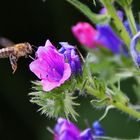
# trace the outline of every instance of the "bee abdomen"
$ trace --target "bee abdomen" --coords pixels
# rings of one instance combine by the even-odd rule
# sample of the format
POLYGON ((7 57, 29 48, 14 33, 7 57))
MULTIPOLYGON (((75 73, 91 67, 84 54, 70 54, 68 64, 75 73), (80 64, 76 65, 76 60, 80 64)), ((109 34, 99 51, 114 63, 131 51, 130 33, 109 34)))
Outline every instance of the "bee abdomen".
POLYGON ((7 47, 9 48, 4 48, 0 49, 0 58, 5 58, 9 57, 10 54, 14 52, 14 49, 11 47, 7 47))

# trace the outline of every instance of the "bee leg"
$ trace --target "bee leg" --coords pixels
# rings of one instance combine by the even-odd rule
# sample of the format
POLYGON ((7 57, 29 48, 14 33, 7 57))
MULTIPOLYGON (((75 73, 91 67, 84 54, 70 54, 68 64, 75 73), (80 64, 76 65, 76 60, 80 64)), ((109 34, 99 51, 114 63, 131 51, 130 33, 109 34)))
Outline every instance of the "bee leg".
POLYGON ((10 58, 10 63, 12 67, 13 71, 12 73, 14 74, 17 68, 17 57, 11 54, 10 53, 9 60, 10 58))

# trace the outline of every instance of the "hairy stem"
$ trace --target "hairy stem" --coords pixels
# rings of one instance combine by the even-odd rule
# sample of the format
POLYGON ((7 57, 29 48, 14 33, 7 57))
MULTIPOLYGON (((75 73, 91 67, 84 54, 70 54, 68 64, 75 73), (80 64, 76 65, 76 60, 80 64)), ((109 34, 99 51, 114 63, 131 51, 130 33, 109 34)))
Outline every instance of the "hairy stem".
POLYGON ((114 24, 115 29, 116 27, 115 31, 117 28, 117 32, 119 32, 121 38, 127 46, 129 49, 130 43, 130 38, 122 22, 118 16, 116 11, 112 4, 111 5, 110 1, 106 0, 101 0, 101 1, 106 8, 108 13, 112 19, 114 21, 112 21, 114 24))

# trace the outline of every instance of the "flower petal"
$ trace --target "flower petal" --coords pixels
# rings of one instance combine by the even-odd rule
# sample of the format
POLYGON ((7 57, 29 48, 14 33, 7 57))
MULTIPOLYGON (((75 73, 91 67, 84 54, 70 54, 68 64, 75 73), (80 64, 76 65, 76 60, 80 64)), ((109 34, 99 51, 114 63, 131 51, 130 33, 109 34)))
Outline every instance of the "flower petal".
POLYGON ((43 90, 46 91, 50 91, 55 88, 60 86, 62 84, 67 80, 68 80, 71 75, 71 69, 69 64, 65 64, 64 67, 64 74, 61 80, 57 82, 53 82, 48 80, 42 80, 41 82, 43 86, 43 90))
POLYGON ((97 25, 97 28, 99 32, 99 36, 95 39, 98 41, 98 39, 101 43, 102 44, 109 49, 114 53, 119 54, 120 52, 120 46, 121 46, 123 42, 122 41, 113 31, 109 25, 97 25))

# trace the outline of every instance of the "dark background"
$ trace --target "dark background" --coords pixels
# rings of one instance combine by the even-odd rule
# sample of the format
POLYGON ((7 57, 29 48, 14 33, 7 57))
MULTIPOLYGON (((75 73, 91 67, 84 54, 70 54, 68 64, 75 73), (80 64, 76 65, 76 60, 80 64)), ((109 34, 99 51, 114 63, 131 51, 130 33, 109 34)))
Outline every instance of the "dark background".
MULTIPOLYGON (((80 12, 69 4, 64 0, 47 0, 44 2, 41 0, 0 0, 0 35, 8 38, 12 40, 17 43, 22 42, 29 42, 35 46, 42 45, 45 43, 46 39, 50 39, 57 46, 59 41, 67 41, 73 44, 77 44, 77 42, 72 35, 71 30, 71 26, 75 24, 79 21, 88 21, 80 12)), ((22 59, 18 61, 18 68, 15 74, 13 76, 11 67, 8 59, 1 59, 0 62, 0 140, 52 140, 52 134, 45 129, 49 125, 52 129, 56 121, 49 119, 37 112, 38 107, 30 103, 28 94, 31 90, 31 85, 30 81, 36 79, 36 78, 30 71, 28 66, 31 61, 30 59, 22 59)), ((140 123, 124 114, 116 110, 110 110, 108 115, 102 122, 103 127, 105 128, 106 132, 109 136, 125 138, 134 138, 139 136, 140 132, 140 123)), ((103 112, 100 110, 94 110, 88 102, 88 99, 80 98, 78 102, 82 102, 82 104, 77 110, 80 114, 81 117, 78 118, 78 125, 82 130, 86 127, 83 119, 88 119, 90 124, 101 116, 103 112)), ((134 0, 133 7, 134 11, 134 15, 137 16, 137 12, 139 11, 140 7, 137 0, 134 0)), ((92 0, 82 0, 85 2, 96 11, 98 8, 91 5, 92 0)), ((125 90, 133 97, 131 90, 128 88, 131 83, 131 79, 126 86, 125 90)), ((135 102, 135 98, 131 100, 135 102)))

